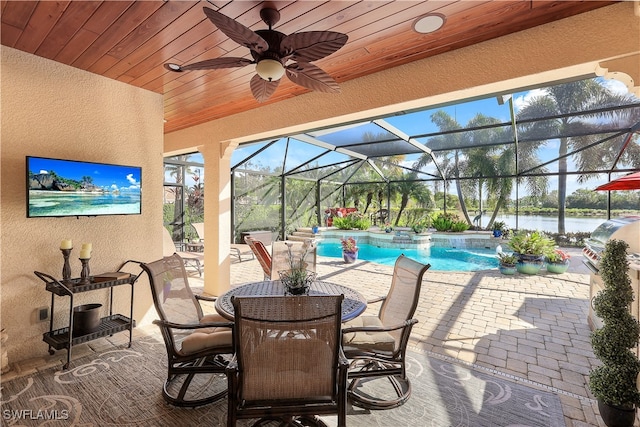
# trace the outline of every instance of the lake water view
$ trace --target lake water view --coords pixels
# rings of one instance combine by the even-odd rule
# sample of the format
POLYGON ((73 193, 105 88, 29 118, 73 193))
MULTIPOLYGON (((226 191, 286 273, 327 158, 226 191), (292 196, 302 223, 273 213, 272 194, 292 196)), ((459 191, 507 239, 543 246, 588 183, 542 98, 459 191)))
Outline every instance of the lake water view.
MULTIPOLYGON (((554 233, 558 232, 558 221, 556 216, 545 216, 519 215, 518 220, 518 229, 537 230, 554 233)), ((596 228, 607 220, 606 218, 582 217, 565 217, 565 232, 591 232, 596 228)), ((498 215, 495 221, 503 221, 511 230, 516 228, 516 215, 498 215)), ((491 217, 490 215, 483 215, 481 219, 481 226, 486 227, 491 217)))

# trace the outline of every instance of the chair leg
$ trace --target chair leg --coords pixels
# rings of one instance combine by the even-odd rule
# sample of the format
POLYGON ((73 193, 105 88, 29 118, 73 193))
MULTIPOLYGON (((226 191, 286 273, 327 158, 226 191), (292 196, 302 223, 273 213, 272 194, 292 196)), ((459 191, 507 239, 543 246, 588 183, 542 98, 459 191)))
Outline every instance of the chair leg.
MULTIPOLYGON (((223 398, 227 395, 227 389, 226 387, 212 395, 198 399, 185 399, 195 375, 216 375, 212 372, 198 373, 189 372, 181 373, 170 373, 163 386, 163 396, 166 401, 171 404, 180 407, 195 407, 200 406, 214 402, 223 398), (178 381, 182 381, 177 393, 171 391, 170 386, 178 387, 178 381)), ((201 366, 208 361, 204 358, 198 361, 187 364, 191 366, 201 366)))

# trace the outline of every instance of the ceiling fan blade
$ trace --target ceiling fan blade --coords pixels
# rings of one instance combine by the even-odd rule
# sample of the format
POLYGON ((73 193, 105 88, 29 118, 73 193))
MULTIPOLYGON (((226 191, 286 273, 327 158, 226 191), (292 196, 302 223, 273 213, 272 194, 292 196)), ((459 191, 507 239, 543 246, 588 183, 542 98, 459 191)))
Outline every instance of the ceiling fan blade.
POLYGON ((253 61, 243 58, 225 57, 221 57, 223 58, 218 58, 206 60, 179 67, 181 71, 200 70, 215 69, 228 68, 241 67, 255 63, 253 61))
POLYGON ((268 81, 263 79, 256 73, 252 78, 250 82, 250 87, 253 95, 258 102, 263 102, 269 99, 273 94, 276 90, 279 84, 280 80, 268 81))
POLYGON ((260 53, 266 51, 269 47, 267 42, 253 31, 232 19, 214 10, 207 7, 203 7, 205 15, 211 20, 214 25, 235 42, 248 48, 253 51, 260 53))
POLYGON ((347 42, 348 36, 341 33, 330 31, 311 31, 291 34, 284 38, 281 43, 281 55, 284 57, 291 55, 291 59, 305 62, 309 62, 326 57, 338 50, 347 42))
POLYGON ((340 88, 336 81, 327 73, 315 65, 308 63, 295 63, 286 67, 286 73, 289 79, 294 83, 312 90, 327 93, 340 93, 340 88))

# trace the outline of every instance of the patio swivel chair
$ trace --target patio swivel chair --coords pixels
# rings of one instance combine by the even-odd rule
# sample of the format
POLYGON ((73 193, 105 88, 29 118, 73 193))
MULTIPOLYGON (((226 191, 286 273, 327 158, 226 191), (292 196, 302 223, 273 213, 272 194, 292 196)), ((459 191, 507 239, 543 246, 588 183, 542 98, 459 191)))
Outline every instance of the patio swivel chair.
POLYGON ((259 262, 260 265, 263 270, 265 280, 269 280, 271 277, 271 256, 269 252, 261 241, 249 236, 245 236, 245 241, 252 251, 255 257, 259 262))
POLYGON ((419 320, 413 318, 418 302, 424 274, 430 268, 430 264, 422 264, 400 254, 395 263, 391 286, 386 296, 369 301, 368 304, 382 302, 377 316, 361 316, 345 324, 343 330, 343 347, 346 357, 350 360, 348 397, 353 405, 369 409, 389 409, 402 405, 411 395, 411 385, 406 373, 406 349, 412 328, 419 320), (384 379, 388 379, 393 390, 381 392, 384 388, 384 379))
POLYGON ((163 388, 163 396, 166 401, 177 406, 200 406, 222 398, 228 393, 223 375, 233 352, 233 323, 226 320, 217 314, 204 315, 200 304, 200 300, 215 301, 215 299, 193 294, 189 284, 183 261, 179 255, 175 254, 153 262, 140 264, 149 277, 153 300, 159 319, 153 321, 160 329, 167 350, 168 373, 163 388))
POLYGON ((177 245, 181 245, 174 242, 169 231, 163 226, 163 256, 167 257, 172 255, 175 253, 182 259, 185 266, 195 267, 201 278, 204 266, 204 253, 192 252, 177 250, 177 245))
POLYGON ((289 256, 289 248, 291 248, 291 255, 297 260, 304 253, 304 260, 309 271, 316 271, 317 257, 317 249, 314 243, 313 239, 307 239, 303 242, 278 241, 272 243, 272 254, 270 254, 263 243, 255 238, 246 235, 245 240, 258 260, 263 270, 265 280, 279 280, 279 271, 283 270, 287 270, 291 268, 289 256))
POLYGON ((228 385, 228 427, 235 426, 238 419, 260 419, 251 425, 265 425, 273 421, 279 422, 281 426, 326 426, 316 415, 337 414, 337 427, 346 426, 346 394, 348 361, 344 357, 341 350, 341 305, 344 295, 314 296, 233 297, 235 324, 235 354, 227 369, 228 385))

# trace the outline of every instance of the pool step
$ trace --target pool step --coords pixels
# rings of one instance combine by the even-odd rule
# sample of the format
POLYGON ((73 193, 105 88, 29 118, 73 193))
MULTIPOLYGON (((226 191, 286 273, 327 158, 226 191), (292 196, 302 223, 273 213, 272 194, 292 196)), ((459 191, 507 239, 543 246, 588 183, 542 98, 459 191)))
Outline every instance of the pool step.
POLYGON ((308 239, 315 239, 317 236, 313 233, 311 228, 298 228, 297 230, 287 236, 287 240, 296 241, 304 241, 308 239))

